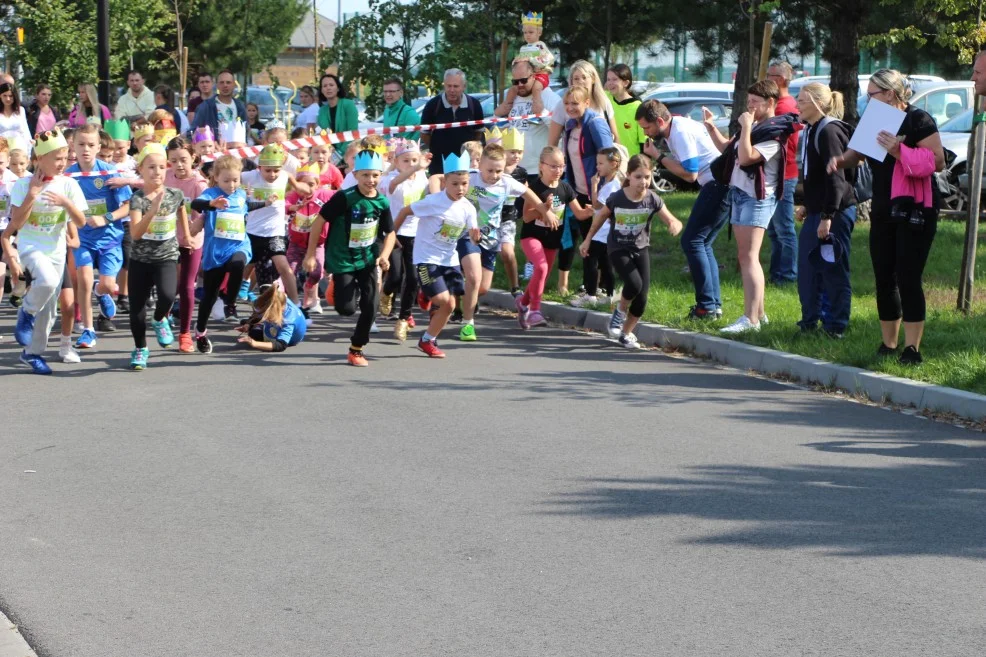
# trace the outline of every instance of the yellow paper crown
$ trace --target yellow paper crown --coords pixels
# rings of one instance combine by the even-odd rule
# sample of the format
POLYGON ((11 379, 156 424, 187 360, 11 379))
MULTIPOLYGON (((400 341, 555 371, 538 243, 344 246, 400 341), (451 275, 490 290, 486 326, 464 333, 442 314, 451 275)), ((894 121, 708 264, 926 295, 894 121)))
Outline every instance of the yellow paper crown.
POLYGON ((543 13, 531 12, 530 11, 522 15, 522 25, 526 26, 529 25, 538 27, 542 27, 543 23, 543 13))
POLYGON ((7 136, 6 139, 8 151, 13 151, 18 150, 27 153, 31 152, 30 142, 25 142, 22 138, 14 136, 7 136))
POLYGON ((492 130, 488 129, 484 130, 484 139, 485 145, 498 144, 502 144, 502 134, 500 130, 497 126, 493 126, 492 130))
POLYGON ((388 154, 388 148, 386 143, 380 145, 371 147, 367 149, 382 156, 388 154))
POLYGON ((153 138, 155 130, 153 125, 149 123, 143 123, 132 128, 132 135, 133 139, 139 139, 143 137, 149 137, 153 138))
POLYGON ((509 127, 502 131, 501 146, 506 150, 511 150, 524 151, 525 141, 524 133, 513 127, 509 127))
POLYGON ((37 135, 37 139, 34 148, 34 152, 37 157, 40 157, 57 150, 68 147, 67 142, 61 130, 56 128, 37 135))
POLYGON ((145 158, 150 155, 160 155, 165 158, 167 157, 165 148, 161 143, 155 142, 151 142, 142 149, 137 156, 136 161, 137 166, 139 167, 145 158))
POLYGON ((309 175, 315 178, 319 178, 321 173, 319 164, 316 162, 309 162, 309 163, 299 166, 296 172, 296 176, 309 175))

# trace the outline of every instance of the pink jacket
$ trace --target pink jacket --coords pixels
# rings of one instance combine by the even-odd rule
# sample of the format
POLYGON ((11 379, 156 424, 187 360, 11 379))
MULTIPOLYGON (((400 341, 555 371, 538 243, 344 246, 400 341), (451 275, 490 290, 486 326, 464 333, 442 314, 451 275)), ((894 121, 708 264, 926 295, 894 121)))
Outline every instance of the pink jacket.
POLYGON ((934 153, 929 149, 921 147, 911 148, 901 143, 899 156, 894 168, 891 187, 891 199, 902 197, 910 197, 914 199, 916 205, 928 208, 933 206, 932 185, 932 176, 936 170, 936 166, 934 153))

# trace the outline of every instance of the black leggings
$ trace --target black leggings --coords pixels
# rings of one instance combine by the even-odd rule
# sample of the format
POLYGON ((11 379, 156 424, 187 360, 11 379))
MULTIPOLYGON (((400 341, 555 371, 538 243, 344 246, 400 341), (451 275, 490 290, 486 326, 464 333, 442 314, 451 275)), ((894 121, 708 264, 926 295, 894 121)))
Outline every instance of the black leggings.
POLYGON ((392 250, 390 258, 390 269, 383 284, 383 294, 394 294, 400 290, 400 319, 406 320, 411 317, 413 304, 417 294, 419 286, 415 267, 413 263, 414 237, 397 235, 399 247, 392 250))
POLYGON ((351 342, 352 346, 358 348, 362 347, 369 342, 370 329, 374 321, 378 300, 378 286, 376 265, 374 264, 358 271, 333 274, 335 309, 341 316, 353 316, 358 309, 360 313, 351 342))
POLYGON ((131 331, 136 348, 147 347, 146 336, 146 306, 152 287, 157 287, 157 299, 154 314, 154 321, 162 321, 169 315, 177 294, 178 277, 177 262, 172 261, 149 263, 132 259, 129 264, 129 273, 128 286, 130 309, 129 314, 131 331))
POLYGON ((622 299, 630 300, 629 313, 638 318, 642 317, 646 307, 650 281, 650 266, 649 249, 645 248, 639 251, 632 252, 624 250, 609 252, 609 259, 623 283, 622 299))
POLYGON ((236 297, 243 278, 244 269, 247 263, 246 254, 238 250, 227 262, 220 266, 203 272, 203 280, 204 286, 202 298, 200 302, 196 325, 196 332, 200 334, 205 332, 210 314, 215 303, 219 296, 219 290, 226 275, 229 274, 224 301, 227 308, 235 306, 236 297))
POLYGON ((926 220, 923 229, 914 229, 909 224, 890 222, 889 217, 873 216, 871 223, 869 244, 875 279, 878 314, 881 321, 895 321, 903 318, 903 322, 920 322, 926 319, 926 306, 922 283, 922 276, 937 229, 937 219, 926 220))
POLYGON ((613 295, 614 283, 614 274, 609 260, 606 242, 592 241, 589 247, 588 255, 583 261, 583 267, 586 293, 591 296, 595 296, 600 288, 608 296, 613 295))

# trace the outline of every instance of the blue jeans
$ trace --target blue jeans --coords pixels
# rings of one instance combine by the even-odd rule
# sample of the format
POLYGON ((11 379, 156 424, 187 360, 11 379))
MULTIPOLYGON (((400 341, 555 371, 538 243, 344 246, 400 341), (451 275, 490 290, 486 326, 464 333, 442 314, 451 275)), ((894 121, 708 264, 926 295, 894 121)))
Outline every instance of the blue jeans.
POLYGON ((769 281, 777 283, 798 281, 798 242, 794 217, 794 194, 798 179, 784 180, 783 196, 778 199, 777 206, 767 230, 767 234, 771 243, 771 255, 769 269, 769 281))
POLYGON ((711 181, 702 186, 681 236, 681 247, 686 257, 693 280, 697 308, 709 311, 713 311, 722 306, 720 291, 719 267, 712 248, 718 234, 729 218, 729 205, 727 200, 728 186, 711 181))
POLYGON ((851 237, 856 217, 856 207, 852 206, 833 215, 830 232, 832 240, 837 242, 841 248, 841 257, 834 262, 816 264, 809 256, 819 245, 817 231, 821 216, 818 212, 807 215, 800 234, 798 291, 802 309, 802 320, 797 324, 804 329, 814 329, 820 321, 824 329, 841 334, 848 326, 851 310, 850 256, 851 252, 851 237))

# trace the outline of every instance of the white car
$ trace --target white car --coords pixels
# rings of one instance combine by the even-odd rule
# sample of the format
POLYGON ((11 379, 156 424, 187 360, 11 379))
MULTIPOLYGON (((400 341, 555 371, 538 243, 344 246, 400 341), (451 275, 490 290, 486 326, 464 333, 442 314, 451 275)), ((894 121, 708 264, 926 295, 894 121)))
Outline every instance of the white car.
POLYGON ((734 85, 730 83, 690 82, 675 82, 661 84, 654 90, 647 92, 641 100, 648 100, 652 99, 659 100, 684 97, 720 98, 732 100, 733 96, 734 85))

